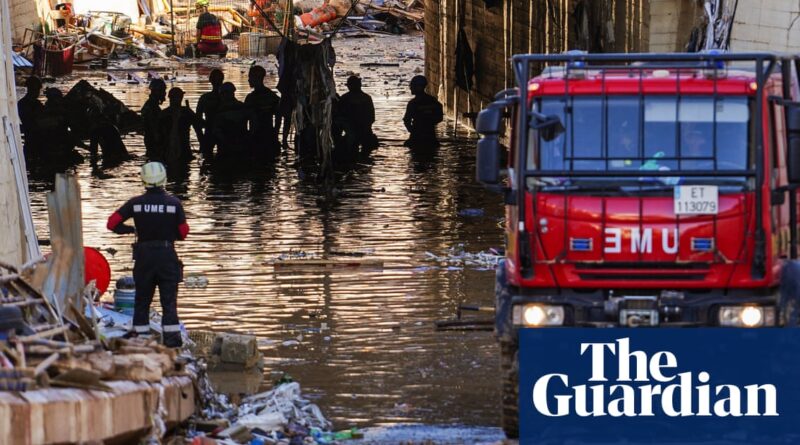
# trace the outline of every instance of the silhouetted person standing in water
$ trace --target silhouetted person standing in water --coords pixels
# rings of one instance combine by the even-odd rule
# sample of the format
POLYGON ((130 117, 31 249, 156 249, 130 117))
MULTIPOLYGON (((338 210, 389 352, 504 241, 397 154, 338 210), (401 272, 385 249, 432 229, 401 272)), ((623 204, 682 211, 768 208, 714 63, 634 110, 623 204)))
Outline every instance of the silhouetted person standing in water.
POLYGON ((219 112, 215 120, 214 127, 212 131, 219 144, 218 156, 223 158, 233 156, 249 156, 250 152, 247 130, 247 123, 249 115, 248 111, 244 104, 235 97, 236 88, 231 82, 224 82, 220 89, 221 99, 219 112))
POLYGON ((164 155, 164 149, 163 142, 159 137, 159 118, 161 111, 161 105, 166 98, 166 83, 160 77, 152 80, 149 86, 150 90, 150 96, 142 108, 141 113, 144 123, 144 141, 146 149, 146 155, 151 160, 162 160, 164 155))
POLYGON ((169 165, 175 166, 190 161, 193 157, 190 140, 190 129, 194 128, 199 139, 201 134, 199 120, 193 111, 187 106, 181 105, 185 94, 181 88, 175 87, 169 90, 169 106, 161 111, 159 118, 159 138, 162 142, 165 150, 164 161, 169 165))
POLYGON ((250 135, 253 152, 256 156, 271 156, 280 153, 280 147, 275 120, 279 110, 280 97, 270 89, 263 84, 266 76, 266 70, 260 66, 254 66, 249 69, 248 79, 249 85, 254 90, 246 96, 244 103, 250 113, 250 135))
POLYGON ((68 120, 69 112, 62 92, 56 88, 47 88, 44 93, 47 99, 42 113, 37 122, 37 131, 40 132, 45 141, 41 153, 41 161, 59 167, 75 164, 83 161, 83 157, 74 150, 76 145, 84 145, 74 135, 70 128, 68 120))
POLYGON ((121 137, 119 130, 111 119, 106 116, 96 107, 89 107, 86 112, 89 124, 89 135, 90 139, 89 150, 92 156, 93 165, 96 165, 98 150, 98 146, 102 151, 103 168, 106 168, 115 166, 126 160, 130 159, 130 156, 121 137))
POLYGON ((27 162, 30 164, 41 155, 42 147, 42 135, 37 128, 38 124, 37 122, 44 112, 44 107, 38 98, 41 93, 42 87, 42 81, 36 76, 29 76, 26 81, 26 86, 27 90, 25 95, 18 103, 18 112, 21 123, 21 131, 24 138, 24 154, 27 162))
POLYGON ((276 88, 280 93, 280 102, 278 115, 276 121, 276 129, 281 127, 282 123, 281 140, 282 146, 288 148, 288 138, 292 124, 293 114, 297 104, 296 86, 297 82, 295 71, 297 67, 297 51, 298 45, 289 39, 284 37, 281 42, 278 50, 279 74, 279 80, 276 88))
POLYGON ((350 76, 347 80, 348 93, 344 94, 339 100, 337 107, 341 112, 345 135, 345 142, 348 152, 356 154, 360 151, 367 153, 378 147, 378 141, 372 130, 372 125, 375 121, 375 110, 371 96, 362 91, 362 80, 356 76, 350 76))
POLYGON ((443 121, 443 111, 442 104, 435 98, 424 91, 427 84, 427 79, 423 76, 418 75, 412 78, 410 84, 410 90, 415 97, 409 101, 403 121, 410 134, 409 138, 405 143, 406 147, 417 148, 434 148, 439 146, 435 131, 437 124, 443 121))
POLYGON ((222 71, 218 69, 213 69, 209 75, 209 81, 212 86, 212 91, 202 94, 197 102, 196 113, 202 122, 203 134, 199 139, 200 145, 200 150, 204 157, 208 157, 213 155, 214 147, 218 145, 218 141, 213 137, 212 130, 214 126, 214 121, 219 111, 221 99, 220 92, 220 88, 224 81, 224 75, 222 71))

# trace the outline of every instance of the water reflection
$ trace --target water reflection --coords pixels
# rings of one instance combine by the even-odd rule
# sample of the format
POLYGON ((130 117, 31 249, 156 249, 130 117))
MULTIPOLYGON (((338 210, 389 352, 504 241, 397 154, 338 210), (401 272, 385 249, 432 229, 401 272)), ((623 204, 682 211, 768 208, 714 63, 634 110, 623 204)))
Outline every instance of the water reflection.
MULTIPOLYGON (((453 316, 458 303, 493 304, 493 271, 425 269, 425 251, 440 253, 456 243, 464 243, 470 252, 500 245, 502 237, 496 224, 502 213, 498 197, 485 192, 473 183, 474 141, 463 135, 458 140, 452 128, 443 130, 441 148, 429 153, 412 153, 401 144, 405 137, 401 120, 408 94, 401 77, 410 77, 422 61, 403 62, 403 76, 388 71, 364 72, 366 91, 373 95, 379 120, 374 132, 387 142, 368 160, 338 174, 339 193, 333 201, 321 200, 312 171, 297 170, 292 154, 282 155, 275 166, 238 165, 228 169, 202 165, 198 158, 171 180, 168 189, 183 200, 192 233, 178 248, 188 273, 207 276, 210 285, 204 289, 180 287, 179 312, 187 327, 258 334, 266 363, 267 385, 273 372, 284 371, 292 375, 336 423, 343 426, 411 422, 495 425, 499 414, 499 387, 495 346, 489 332, 434 332, 433 321, 453 316), (332 256, 339 252, 364 254, 384 261, 384 269, 276 270, 271 263, 279 254, 292 251, 332 256), (467 219, 457 217, 458 210, 475 207, 485 208, 487 217, 467 219), (385 85, 380 79, 400 77, 396 85, 385 85)), ((104 229, 107 216, 141 188, 138 172, 145 150, 140 136, 124 139, 134 159, 96 175, 86 162, 76 169, 82 189, 85 244, 103 249, 111 247, 119 251, 109 258, 115 277, 131 273, 130 239, 118 237, 104 229)), ((192 106, 207 88, 208 67, 178 70, 177 76, 192 106)), ((45 192, 53 187, 48 179, 31 179, 32 199, 38 235, 47 239, 45 192)), ((90 77, 138 111, 146 98, 147 86, 108 85, 99 75, 90 77)), ((348 70, 358 71, 359 52, 351 41, 339 42, 337 80, 342 86, 348 70)), ((246 91, 246 65, 225 65, 226 80, 234 81, 240 94, 246 91)), ((359 40, 355 43, 391 59, 393 48, 388 43, 359 40)), ((273 60, 269 61, 267 85, 275 85, 273 60)))

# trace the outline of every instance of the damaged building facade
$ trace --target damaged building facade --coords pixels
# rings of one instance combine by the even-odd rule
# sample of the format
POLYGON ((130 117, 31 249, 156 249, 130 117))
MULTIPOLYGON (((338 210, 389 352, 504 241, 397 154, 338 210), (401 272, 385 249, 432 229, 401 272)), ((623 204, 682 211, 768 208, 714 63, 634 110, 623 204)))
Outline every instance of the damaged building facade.
POLYGON ((495 93, 514 85, 514 77, 509 60, 515 53, 557 53, 574 49, 596 52, 672 52, 703 49, 707 39, 708 7, 715 13, 717 34, 732 51, 800 51, 800 3, 793 0, 451 0, 431 0, 426 2, 425 19, 425 73, 429 80, 429 91, 440 99, 447 109, 449 116, 469 125, 471 117, 491 101, 495 93))

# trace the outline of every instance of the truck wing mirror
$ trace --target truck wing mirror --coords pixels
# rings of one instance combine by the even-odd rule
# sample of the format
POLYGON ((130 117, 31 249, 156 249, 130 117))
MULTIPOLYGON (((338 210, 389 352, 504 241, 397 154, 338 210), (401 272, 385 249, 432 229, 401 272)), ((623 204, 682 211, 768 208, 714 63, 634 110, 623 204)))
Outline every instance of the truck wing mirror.
POLYGON ((479 112, 476 121, 476 131, 482 135, 495 135, 500 134, 503 114, 503 109, 500 107, 493 104, 479 112))
POLYGON ((787 160, 786 158, 788 180, 790 184, 800 184, 800 103, 796 102, 785 102, 784 107, 786 122, 787 154, 786 152, 787 160))
POLYGON ((533 115, 530 122, 530 127, 538 131, 542 140, 548 142, 553 140, 565 132, 565 128, 559 117, 556 115, 544 115, 536 112, 532 112, 533 115))
POLYGON ((477 147, 476 166, 476 177, 477 181, 486 185, 496 185, 500 183, 500 173, 501 151, 499 136, 506 107, 510 106, 516 98, 503 98, 491 104, 485 109, 479 112, 476 121, 476 131, 484 137, 478 141, 477 147))
POLYGON ((486 136, 479 140, 477 146, 476 169, 476 177, 477 181, 486 185, 497 185, 500 181, 500 158, 501 150, 499 140, 496 134, 486 136))

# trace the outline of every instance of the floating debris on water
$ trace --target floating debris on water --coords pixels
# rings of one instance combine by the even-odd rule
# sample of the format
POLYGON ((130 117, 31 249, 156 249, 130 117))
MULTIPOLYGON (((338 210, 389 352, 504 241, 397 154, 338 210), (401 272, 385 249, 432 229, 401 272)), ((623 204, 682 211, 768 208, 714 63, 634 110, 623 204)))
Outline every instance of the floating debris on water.
POLYGON ((452 247, 440 256, 430 252, 425 253, 427 260, 439 263, 448 270, 457 270, 462 267, 476 267, 482 269, 494 269, 503 257, 499 252, 493 249, 476 253, 466 252, 464 244, 459 244, 452 247))

